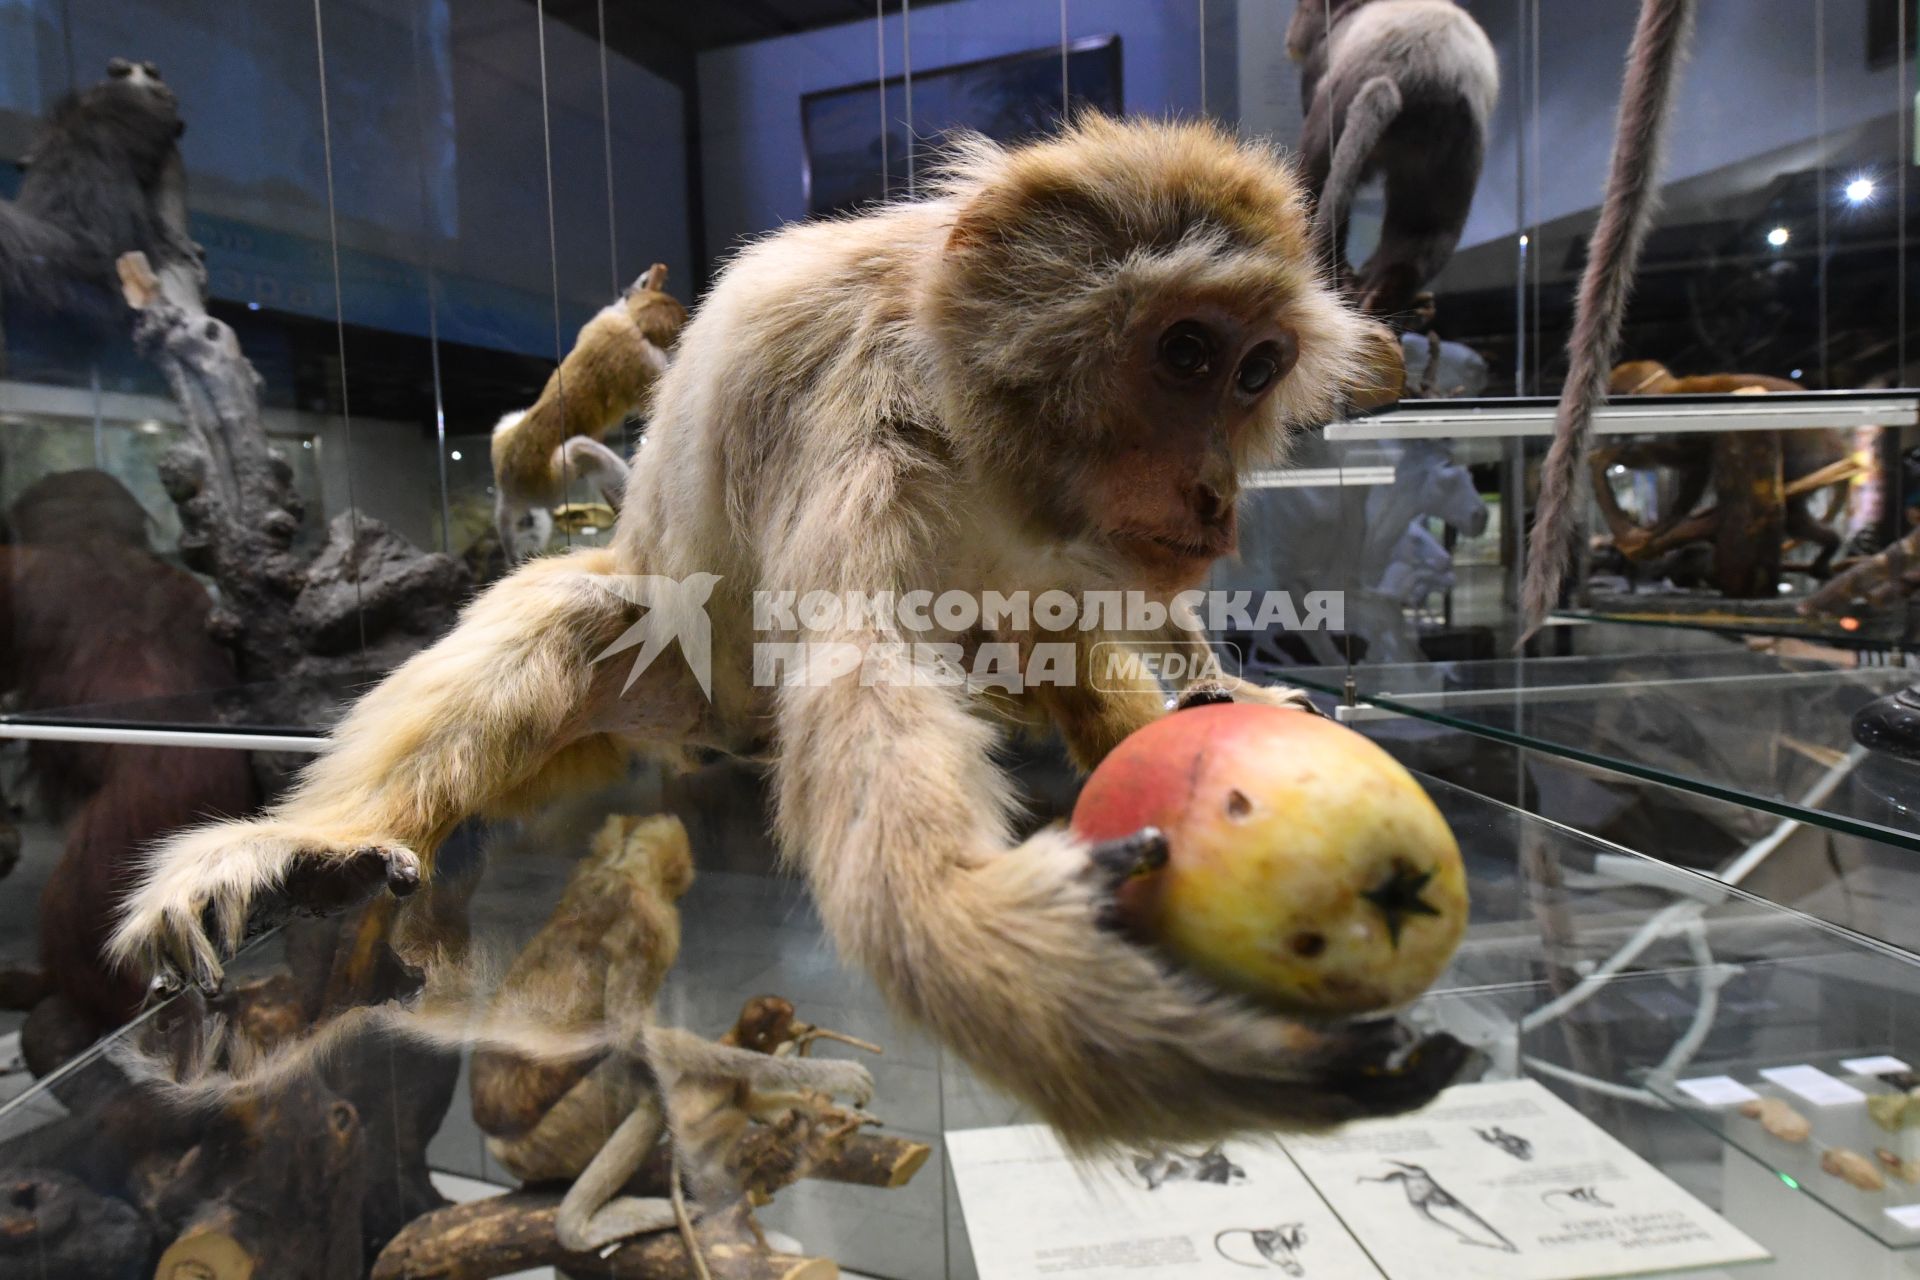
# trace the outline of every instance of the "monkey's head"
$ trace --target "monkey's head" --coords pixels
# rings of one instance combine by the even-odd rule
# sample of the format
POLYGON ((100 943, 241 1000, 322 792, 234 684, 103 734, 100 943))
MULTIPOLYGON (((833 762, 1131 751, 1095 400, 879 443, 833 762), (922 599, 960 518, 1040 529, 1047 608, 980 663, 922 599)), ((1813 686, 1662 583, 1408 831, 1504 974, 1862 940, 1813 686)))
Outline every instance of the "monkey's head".
POLYGON ((664 264, 655 263, 626 290, 623 300, 629 315, 641 333, 647 340, 663 350, 672 350, 687 320, 687 310, 679 300, 665 291, 667 269, 664 264))
POLYGON ((1238 141, 1212 125, 1114 121, 1089 115, 1055 138, 1010 151, 978 139, 962 143, 946 184, 953 224, 921 299, 950 445, 1032 534, 1107 555, 1121 579, 1161 586, 1192 583, 1235 544, 1235 505, 1242 471, 1279 460, 1293 431, 1330 420, 1354 402, 1396 398, 1403 375, 1398 344, 1387 330, 1355 314, 1325 285, 1313 247, 1304 192, 1289 167, 1268 148, 1238 141))
POLYGON ((667 902, 675 901, 686 892, 695 877, 688 836, 681 821, 668 813, 645 816, 616 814, 608 816, 593 838, 588 859, 596 869, 624 880, 637 879, 654 887, 667 902))
POLYGON ((1348 12, 1371 0, 1298 0, 1286 36, 1286 47, 1289 58, 1296 62, 1306 61, 1324 43, 1331 28, 1338 25, 1348 12))
POLYGON ((1639 360, 1620 363, 1614 367, 1609 377, 1608 394, 1613 395, 1662 394, 1673 379, 1667 367, 1658 361, 1639 360))

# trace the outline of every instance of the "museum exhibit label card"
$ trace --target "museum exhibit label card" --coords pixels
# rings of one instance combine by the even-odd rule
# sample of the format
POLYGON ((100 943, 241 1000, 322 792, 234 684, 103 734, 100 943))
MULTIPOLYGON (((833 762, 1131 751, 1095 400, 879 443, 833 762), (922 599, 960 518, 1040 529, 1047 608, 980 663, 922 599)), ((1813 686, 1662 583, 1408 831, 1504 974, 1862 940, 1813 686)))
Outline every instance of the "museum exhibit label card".
POLYGON ((1283 1151, 1270 1144, 1236 1142, 1153 1159, 1073 1162, 1045 1125, 951 1131, 945 1136, 980 1280, 1142 1280, 1147 1277, 1244 1278, 1251 1267, 1318 1280, 1380 1280, 1380 1273, 1283 1151))
POLYGON ((1572 1280, 1626 1276, 1765 1259, 1766 1251, 1537 1082, 1525 1080, 1454 1087, 1418 1114, 1383 1120, 1357 1122, 1325 1135, 1290 1138, 1286 1149, 1391 1280, 1572 1280))

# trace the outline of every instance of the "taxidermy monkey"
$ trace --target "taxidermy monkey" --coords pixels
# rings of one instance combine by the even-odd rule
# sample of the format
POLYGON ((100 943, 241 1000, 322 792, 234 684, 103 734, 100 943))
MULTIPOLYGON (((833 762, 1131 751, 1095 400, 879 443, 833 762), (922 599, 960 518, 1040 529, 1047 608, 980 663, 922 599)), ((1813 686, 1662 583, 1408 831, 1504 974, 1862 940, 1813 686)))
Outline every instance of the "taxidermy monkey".
MULTIPOLYGON (((1343 304, 1316 271, 1305 191, 1275 152, 1204 123, 1120 122, 1089 114, 1057 136, 1015 149, 963 139, 930 198, 783 230, 736 256, 685 331, 660 386, 611 546, 536 559, 474 601, 455 632, 398 668, 354 707, 295 790, 257 820, 214 824, 163 842, 126 905, 112 950, 173 982, 214 983, 256 905, 417 888, 445 834, 475 807, 507 811, 623 773, 629 754, 704 748, 772 758, 778 833, 845 959, 865 967, 898 1005, 1080 1145, 1205 1140, 1244 1125, 1321 1124, 1421 1105, 1458 1073, 1466 1049, 1445 1035, 1415 1042, 1391 1019, 1303 1024, 1230 995, 1102 925, 1118 883, 1166 854, 1158 831, 1093 847, 1059 827, 1013 842, 1013 783, 994 761, 1002 714, 1048 717, 1084 767, 1168 708, 1155 680, 1039 685, 1017 706, 892 662, 908 638, 978 648, 981 630, 919 632, 870 611, 755 630, 754 591, 1141 590, 1163 601, 1197 585, 1234 543, 1239 474, 1281 458, 1292 433, 1393 393, 1403 375, 1397 341, 1343 304), (712 666, 697 676, 670 651, 645 665, 594 660, 662 621, 684 638, 693 606, 669 592, 644 616, 631 601, 634 581, 691 588, 712 666), (887 669, 775 682, 754 677, 756 639, 848 645, 887 669)), ((1184 696, 1296 702, 1279 692, 1222 680, 1184 696)), ((1105 633, 1075 630, 1080 670, 1105 633)), ((1049 633, 1008 627, 994 634, 1021 646, 1049 633)))
POLYGON ((1567 375, 1557 410, 1553 441, 1541 468, 1539 497, 1529 542, 1522 600, 1524 639, 1537 630, 1558 600, 1578 520, 1576 501, 1592 445, 1592 416, 1606 398, 1635 270, 1655 212, 1663 136, 1695 10, 1695 0, 1642 0, 1627 63, 1608 181, 1576 299, 1567 375))
POLYGON ((1301 65, 1304 122, 1300 147, 1310 189, 1318 201, 1315 240, 1329 249, 1339 277, 1365 313, 1389 317, 1403 314, 1450 260, 1468 216, 1484 157, 1488 123, 1499 93, 1498 61, 1490 40, 1471 16, 1451 0, 1299 0, 1287 36, 1288 54, 1301 65), (1385 213, 1377 249, 1357 270, 1349 266, 1344 248, 1353 199, 1361 184, 1377 174, 1385 177, 1385 213))
POLYGON ((106 80, 57 104, 24 162, 27 172, 14 202, 0 201, 0 289, 53 311, 103 320, 121 316, 125 309, 115 265, 121 253, 143 251, 170 299, 199 311, 205 283, 203 253, 188 235, 184 168, 176 142, 184 131, 176 97, 152 62, 109 61, 106 80))
MULTIPOLYGON (((22 709, 110 703, 223 687, 236 681, 232 656, 206 632, 212 602, 196 578, 159 560, 148 546, 148 516, 132 493, 105 472, 86 470, 46 475, 24 490, 8 512, 9 541, 0 544, 0 692, 15 694, 22 709)), ((50 988, 65 1006, 28 1019, 29 1059, 41 1069, 123 1023, 136 1012, 144 993, 142 983, 101 959, 115 904, 138 874, 143 850, 152 840, 213 815, 246 812, 258 799, 244 752, 43 741, 29 744, 28 759, 38 787, 64 830, 63 854, 41 893, 38 917, 40 960, 50 988), (42 1032, 65 1022, 80 1032, 76 1043, 47 1044, 42 1032)))
MULTIPOLYGON (((1713 473, 1713 436, 1689 433, 1670 439, 1621 445, 1600 451, 1602 458, 1632 466, 1666 466, 1678 472, 1678 488, 1670 508, 1646 534, 1654 541, 1684 521, 1705 494, 1713 473)), ((1756 394, 1804 391, 1800 383, 1770 375, 1733 373, 1676 376, 1659 361, 1642 360, 1620 363, 1610 373, 1609 395, 1756 394)), ((1803 429, 1780 432, 1783 477, 1790 482, 1847 458, 1850 446, 1845 431, 1803 429)), ((1806 569, 1814 577, 1825 578, 1843 542, 1842 535, 1814 514, 1813 501, 1819 489, 1786 498, 1785 529, 1787 535, 1819 547, 1816 558, 1806 569)), ((1836 506, 1846 500, 1848 486, 1844 482, 1827 487, 1836 506)))
POLYGON ((516 959, 494 1000, 563 1033, 611 1027, 634 1048, 567 1058, 537 1058, 502 1049, 476 1049, 471 1064, 474 1119, 488 1135, 488 1150, 504 1167, 527 1182, 578 1179, 561 1206, 556 1228, 563 1246, 580 1252, 676 1223, 671 1200, 617 1196, 669 1129, 676 1157, 683 1147, 706 1163, 723 1159, 728 1145, 716 1129, 717 1100, 747 1090, 773 1090, 780 1099, 807 1090, 866 1102, 873 1088, 867 1069, 851 1061, 773 1056, 652 1024, 652 1004, 679 950, 680 924, 675 904, 693 881, 687 834, 677 817, 609 816, 545 926, 516 959))
POLYGON ((552 509, 564 499, 569 476, 582 476, 596 485, 612 506, 618 507, 627 481, 627 465, 621 454, 607 447, 602 439, 632 414, 644 411, 686 319, 685 307, 664 291, 667 268, 656 262, 618 300, 599 311, 579 332, 574 346, 548 380, 538 401, 529 409, 508 414, 494 428, 491 451, 496 493, 496 524, 509 563, 517 563, 544 550, 554 528, 552 509))

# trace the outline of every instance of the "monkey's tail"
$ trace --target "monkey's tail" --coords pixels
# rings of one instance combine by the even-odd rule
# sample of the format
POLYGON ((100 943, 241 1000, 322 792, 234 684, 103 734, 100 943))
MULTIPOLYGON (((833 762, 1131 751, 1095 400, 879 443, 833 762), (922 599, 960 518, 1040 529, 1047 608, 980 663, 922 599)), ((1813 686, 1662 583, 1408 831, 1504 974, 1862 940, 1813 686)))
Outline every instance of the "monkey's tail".
POLYGON ((1400 114, 1404 99, 1394 79, 1381 75, 1363 83, 1350 104, 1320 200, 1314 228, 1316 241, 1326 246, 1331 262, 1344 262, 1339 239, 1342 221, 1362 180, 1368 163, 1384 134, 1400 114))
POLYGON ((1657 205, 1657 180, 1665 126, 1696 0, 1644 0, 1628 58, 1607 189, 1577 295, 1567 375, 1556 416, 1553 442, 1542 467, 1540 493, 1528 550, 1528 564, 1523 589, 1524 641, 1536 632, 1557 600, 1569 558, 1569 536, 1576 523, 1576 491, 1590 446, 1593 412, 1603 403, 1637 263, 1657 205))

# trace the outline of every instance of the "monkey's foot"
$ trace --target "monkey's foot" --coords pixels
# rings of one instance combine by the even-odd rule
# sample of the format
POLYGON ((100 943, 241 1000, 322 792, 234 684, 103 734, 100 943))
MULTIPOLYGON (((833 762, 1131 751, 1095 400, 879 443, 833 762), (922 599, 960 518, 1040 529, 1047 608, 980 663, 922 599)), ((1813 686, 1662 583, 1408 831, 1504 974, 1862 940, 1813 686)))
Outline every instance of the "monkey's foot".
POLYGON ((154 978, 156 990, 167 995, 189 981, 209 991, 220 986, 223 960, 252 934, 297 913, 325 915, 359 905, 384 887, 400 897, 417 890, 423 874, 419 857, 399 844, 364 840, 334 840, 293 826, 267 822, 225 822, 178 833, 152 850, 143 879, 122 908, 120 923, 107 949, 116 964, 132 965, 154 978))
POLYGON ((870 1071, 863 1065, 852 1060, 825 1058, 797 1058, 790 1061, 797 1074, 794 1084, 799 1088, 848 1100, 856 1108, 864 1108, 873 1098, 874 1084, 870 1071))
MULTIPOLYGON (((621 1196, 613 1199, 593 1213, 585 1223, 576 1225, 564 1211, 556 1225, 556 1239, 565 1248, 574 1252, 589 1252, 641 1235, 670 1229, 676 1226, 675 1210, 668 1198, 621 1196)), ((698 1217, 696 1206, 688 1205, 689 1216, 698 1217)))

